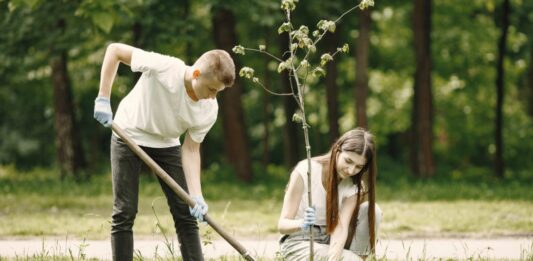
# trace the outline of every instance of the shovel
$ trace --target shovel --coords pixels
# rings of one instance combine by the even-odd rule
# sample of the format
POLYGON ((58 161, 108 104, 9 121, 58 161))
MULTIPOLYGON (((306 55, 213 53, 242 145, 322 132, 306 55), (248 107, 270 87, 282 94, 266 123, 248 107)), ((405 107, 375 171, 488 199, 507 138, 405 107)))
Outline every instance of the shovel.
MULTIPOLYGON (((196 203, 172 178, 131 139, 119 126, 112 122, 112 129, 127 145, 132 151, 144 161, 146 165, 172 189, 175 193, 191 207, 194 207, 196 203)), ((248 261, 255 261, 255 260, 246 249, 219 226, 210 216, 206 214, 203 219, 236 250, 240 253, 243 258, 248 261)))

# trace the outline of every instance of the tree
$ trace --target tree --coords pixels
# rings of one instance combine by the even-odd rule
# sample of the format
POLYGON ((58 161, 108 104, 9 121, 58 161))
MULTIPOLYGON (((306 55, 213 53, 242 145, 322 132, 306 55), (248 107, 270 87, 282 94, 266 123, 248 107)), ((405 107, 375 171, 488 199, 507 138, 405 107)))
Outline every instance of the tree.
POLYGON ((500 178, 504 177, 505 166, 503 156, 503 136, 502 132, 503 124, 503 112, 504 90, 504 80, 505 76, 504 61, 506 55, 508 27, 509 27, 509 21, 510 5, 509 0, 504 0, 502 7, 501 20, 501 33, 498 45, 498 55, 496 67, 497 72, 496 85, 496 90, 497 96, 496 107, 495 134, 496 151, 495 158, 495 166, 496 176, 500 178))
POLYGON ((368 94, 368 63, 370 39, 370 22, 371 24, 370 10, 366 9, 367 10, 362 10, 359 16, 359 34, 356 41, 356 51, 355 53, 356 65, 355 99, 356 103, 356 125, 361 127, 368 128, 368 122, 366 112, 366 102, 368 94))
MULTIPOLYGON (((52 72, 52 78, 54 94, 55 130, 56 134, 55 139, 57 164, 59 165, 60 174, 62 178, 72 175, 77 179, 81 179, 80 171, 84 166, 84 159, 78 132, 78 128, 75 120, 71 82, 67 68, 67 54, 64 49, 57 54, 52 55, 50 61, 52 72)), ((59 30, 64 30, 64 20, 60 19, 58 23, 59 30)))
MULTIPOLYGON (((293 115, 297 112, 297 104, 291 96, 283 96, 283 103, 285 115, 285 124, 283 129, 284 145, 284 153, 285 163, 288 169, 296 165, 299 160, 298 139, 298 126, 294 124, 291 124, 293 115)), ((287 71, 283 71, 281 74, 281 83, 284 93, 292 93, 296 84, 287 71)), ((281 58, 285 60, 289 58, 289 49, 286 44, 289 43, 289 37, 285 34, 279 35, 279 47, 282 53, 286 54, 281 58)))
MULTIPOLYGON (((251 163, 245 124, 244 121, 241 99, 242 87, 239 78, 237 78, 233 87, 227 89, 221 95, 221 112, 223 123, 225 147, 228 159, 235 169, 238 178, 249 183, 252 179, 251 163)), ((216 6, 214 10, 214 15, 212 21, 215 42, 218 48, 231 52, 232 47, 236 45, 237 41, 235 29, 235 17, 231 10, 223 6, 216 6)), ((238 60, 234 58, 237 68, 238 66, 238 60)))
MULTIPOLYGON (((260 45, 259 49, 251 48, 246 48, 240 45, 233 47, 233 53, 245 55, 245 51, 250 51, 263 53, 275 59, 278 63, 278 73, 287 72, 291 89, 289 93, 275 93, 266 88, 259 78, 255 76, 255 69, 248 67, 242 67, 238 75, 249 79, 261 86, 271 94, 283 96, 292 96, 297 103, 299 111, 293 115, 293 120, 301 125, 303 130, 307 163, 307 184, 309 184, 307 191, 307 198, 309 207, 313 207, 311 181, 311 147, 309 139, 309 126, 308 124, 305 103, 305 90, 310 83, 308 81, 312 74, 315 78, 319 78, 325 75, 325 66, 332 61, 336 54, 340 52, 347 53, 349 48, 347 44, 337 48, 333 53, 325 53, 320 56, 320 62, 318 66, 312 66, 310 61, 312 56, 316 51, 316 46, 328 32, 333 34, 336 30, 337 24, 344 16, 357 8, 364 9, 375 4, 370 0, 368 1, 364 0, 339 16, 335 21, 327 20, 320 20, 317 24, 316 29, 311 34, 308 25, 302 25, 297 29, 293 26, 292 13, 295 10, 298 0, 283 0, 281 4, 281 8, 285 14, 286 20, 278 29, 279 34, 288 33, 288 58, 279 58, 266 51, 266 45, 260 45), (294 79, 294 85, 291 83, 294 79)), ((369 202, 370 200, 369 212, 373 213, 374 209, 373 190, 369 190, 369 202)), ((310 229, 309 252, 314 254, 313 240, 313 233, 310 229)), ((371 231, 370 237, 371 251, 375 250, 375 240, 371 231)), ((309 255, 310 260, 313 261, 313 255, 309 255)), ((370 224, 374 222, 373 217, 370 224)))
POLYGON ((431 32, 431 0, 414 0, 413 25, 413 29, 416 69, 414 79, 414 92, 412 114, 412 128, 411 167, 416 176, 427 178, 434 175, 433 142, 433 102, 431 82, 431 69, 432 65, 431 58, 431 40, 430 36, 431 32))
MULTIPOLYGON (((326 69, 325 83, 326 87, 326 96, 328 112, 329 141, 332 145, 339 136, 339 125, 338 121, 339 117, 338 89, 337 82, 338 74, 337 63, 336 59, 327 64, 326 69)), ((339 27, 335 32, 329 35, 327 43, 327 50, 332 53, 336 51, 336 49, 340 44, 340 39, 339 41, 340 33, 339 27)))

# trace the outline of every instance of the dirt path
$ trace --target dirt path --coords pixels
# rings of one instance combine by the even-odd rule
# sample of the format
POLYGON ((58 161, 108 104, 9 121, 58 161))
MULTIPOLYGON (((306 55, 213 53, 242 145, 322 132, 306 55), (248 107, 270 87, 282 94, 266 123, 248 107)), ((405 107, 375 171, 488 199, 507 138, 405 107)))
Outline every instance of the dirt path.
MULTIPOLYGON (((385 256, 389 259, 405 260, 410 259, 425 259, 444 258, 465 259, 472 258, 476 260, 481 258, 500 259, 533 260, 533 237, 521 237, 519 238, 499 238, 481 239, 459 238, 427 239, 383 239, 378 243, 377 252, 379 257, 385 256)), ((72 256, 78 258, 84 255, 88 258, 95 258, 103 260, 109 260, 111 255, 110 243, 106 241, 90 241, 50 239, 52 240, 35 239, 7 240, 0 240, 0 260, 7 257, 60 256, 72 256)), ((167 257, 172 256, 163 240, 155 239, 142 239, 134 241, 136 252, 144 258, 152 259, 156 256, 167 257)), ((247 240, 240 242, 255 256, 273 258, 278 250, 278 244, 274 239, 262 241, 247 240)), ((215 258, 223 256, 238 256, 237 252, 225 241, 216 240, 203 248, 206 258, 215 258)), ((179 253, 176 240, 174 244, 175 253, 179 253)))

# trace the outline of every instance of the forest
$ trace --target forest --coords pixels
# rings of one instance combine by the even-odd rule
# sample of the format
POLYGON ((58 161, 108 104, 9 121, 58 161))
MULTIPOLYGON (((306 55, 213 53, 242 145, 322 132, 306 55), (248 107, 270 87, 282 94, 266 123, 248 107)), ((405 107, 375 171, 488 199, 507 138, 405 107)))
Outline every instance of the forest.
MULTIPOLYGON (((422 0, 402 1, 380 0, 371 8, 351 12, 340 20, 334 33, 328 33, 316 47, 318 54, 329 52, 345 44, 349 46, 348 53, 339 54, 326 66, 325 75, 308 84, 305 99, 312 155, 321 155, 344 132, 357 126, 366 127, 377 137, 379 180, 392 180, 402 176, 419 179, 456 180, 533 180, 533 162, 529 157, 533 147, 533 1, 519 0, 426 1, 422 0)), ((0 1, 0 165, 13 167, 20 171, 42 168, 55 170, 61 179, 90 180, 90 176, 109 170, 109 145, 111 132, 93 119, 93 105, 98 92, 101 65, 106 47, 112 42, 121 42, 140 48, 177 57, 191 65, 201 53, 211 49, 224 49, 232 54, 238 70, 245 66, 253 67, 269 90, 282 93, 291 87, 286 75, 277 72, 278 62, 267 55, 235 55, 232 47, 239 45, 257 48, 261 44, 279 57, 287 50, 286 34, 279 34, 278 29, 285 19, 278 0, 197 0, 166 1, 162 0, 75 0, 44 1, 40 0, 0 1)), ((253 82, 239 77, 234 86, 217 97, 220 107, 218 120, 202 145, 202 165, 204 169, 223 172, 244 182, 252 182, 280 167, 286 172, 306 156, 302 128, 292 120, 298 108, 293 98, 270 94, 253 82)), ((313 29, 321 19, 335 20, 341 13, 358 4, 354 1, 301 1, 292 16, 295 27, 306 25, 313 29)), ((111 102, 114 110, 140 77, 121 64, 112 92, 111 102)))

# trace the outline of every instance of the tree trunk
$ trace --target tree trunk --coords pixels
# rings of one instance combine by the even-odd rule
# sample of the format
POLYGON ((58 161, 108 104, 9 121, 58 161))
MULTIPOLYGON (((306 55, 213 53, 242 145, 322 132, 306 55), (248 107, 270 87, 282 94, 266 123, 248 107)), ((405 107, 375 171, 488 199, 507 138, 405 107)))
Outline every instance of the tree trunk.
MULTIPOLYGON (((284 128, 283 139, 284 137, 284 153, 285 163, 288 169, 293 167, 299 162, 298 137, 298 124, 294 124, 292 121, 293 114, 297 111, 297 105, 293 96, 283 96, 283 100, 286 122, 284 128)), ((289 77, 287 71, 283 71, 280 76, 281 78, 281 83, 284 93, 289 93, 293 92, 291 85, 292 77, 289 77)), ((279 38, 279 48, 282 54, 288 52, 288 44, 289 40, 287 34, 282 34, 279 38)), ((296 93, 296 83, 292 81, 292 86, 294 86, 294 93, 296 93)), ((287 59, 288 55, 282 57, 282 59, 287 59)))
POLYGON ((434 176, 434 163, 432 146, 433 136, 432 130, 433 124, 433 102, 431 86, 431 68, 432 64, 431 59, 430 39, 431 29, 431 0, 414 0, 413 30, 416 65, 414 88, 412 134, 413 141, 412 152, 412 170, 418 177, 428 178, 434 176))
POLYGON ((355 90, 356 112, 356 126, 367 128, 368 124, 366 110, 366 103, 368 95, 368 63, 370 39, 370 30, 371 18, 369 9, 361 10, 359 17, 359 35, 356 41, 356 71, 355 90))
MULTIPOLYGON (((190 22, 191 5, 190 0, 183 0, 183 19, 190 22)), ((191 41, 187 38, 185 51, 186 55, 185 61, 188 65, 193 63, 192 58, 192 46, 191 41)), ((191 33, 191 27, 185 27, 185 35, 189 35, 193 33, 192 31, 191 33)))
MULTIPOLYGON (((327 64, 326 69, 327 71, 325 79, 326 89, 326 94, 328 114, 329 132, 329 143, 332 144, 339 138, 339 126, 338 121, 339 117, 338 100, 338 87, 336 82, 338 77, 337 60, 333 60, 327 64)), ((335 52, 339 45, 339 40, 340 28, 337 28, 333 34, 330 34, 326 40, 328 52, 333 53, 335 52)), ((319 134, 316 130, 315 134, 319 134)), ((318 147, 316 151, 320 151, 318 147)), ((319 142, 314 144, 320 144, 319 142)))
MULTIPOLYGON (((262 141, 263 145, 262 165, 266 168, 269 162, 270 148, 269 144, 270 140, 270 125, 271 117, 270 94, 266 93, 263 93, 263 120, 264 136, 262 141)), ((270 81, 268 65, 270 60, 266 55, 264 58, 264 84, 267 89, 270 89, 270 81)), ((265 37, 265 45, 269 47, 269 36, 267 31, 265 37)))
POLYGON ((61 178, 71 175, 77 180, 81 180, 83 178, 80 174, 79 170, 83 167, 84 163, 83 156, 76 126, 70 81, 67 69, 67 55, 65 51, 60 54, 52 57, 50 62, 52 70, 52 76, 54 95, 54 117, 56 157, 60 172, 61 178))
MULTIPOLYGON (((133 42, 133 46, 138 47, 136 48, 144 49, 144 43, 142 34, 143 30, 141 22, 135 21, 132 27, 133 42)), ((133 84, 131 85, 133 89, 133 87, 140 77, 142 73, 140 72, 134 72, 132 75, 133 84)))
POLYGON ((495 159, 495 166, 496 176, 500 178, 504 178, 504 173, 503 144, 503 136, 502 132, 503 124, 503 112, 504 90, 504 80, 505 74, 504 65, 504 61, 506 53, 506 43, 509 24, 509 19, 510 5, 509 0, 504 0, 502 14, 502 32, 499 40, 498 47, 499 50, 497 64, 497 72, 496 87, 497 95, 496 110, 495 133, 496 152, 495 159))
MULTIPOLYGON (((235 169, 238 178, 243 181, 250 182, 252 178, 250 155, 246 130, 243 114, 241 99, 242 89, 242 85, 239 77, 237 77, 234 86, 223 91, 220 95, 220 103, 225 142, 226 154, 230 162, 235 169)), ((214 14, 212 23, 216 47, 224 50, 233 55, 232 49, 237 43, 235 28, 235 21, 233 13, 229 10, 224 8, 216 8, 214 14)), ((236 58, 233 56, 237 68, 239 68, 236 58)))
POLYGON ((528 107, 528 113, 531 118, 533 118, 533 38, 531 38, 530 41, 530 59, 528 75, 528 80, 527 82, 529 90, 529 94, 527 99, 528 107))

